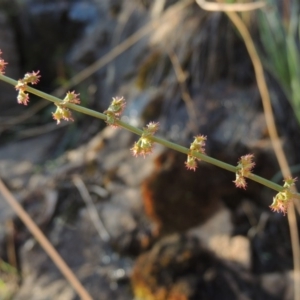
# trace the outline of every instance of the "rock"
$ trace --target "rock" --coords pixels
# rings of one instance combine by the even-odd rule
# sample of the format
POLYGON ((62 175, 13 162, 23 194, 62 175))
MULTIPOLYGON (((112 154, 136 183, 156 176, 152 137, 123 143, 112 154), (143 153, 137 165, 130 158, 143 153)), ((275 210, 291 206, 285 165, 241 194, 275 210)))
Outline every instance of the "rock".
POLYGON ((237 263, 245 269, 250 270, 251 268, 251 250, 250 243, 249 239, 243 236, 231 236, 233 232, 234 227, 232 221, 231 213, 226 207, 222 207, 207 221, 203 224, 197 227, 190 229, 189 232, 190 235, 196 237, 209 249, 219 258, 224 260, 233 261, 237 263))
POLYGON ((221 204, 219 208, 216 212, 212 217, 203 224, 199 226, 193 228, 189 230, 189 234, 196 237, 200 239, 203 244, 207 246, 209 245, 213 237, 222 235, 227 236, 231 235, 233 231, 233 224, 231 218, 231 213, 229 209, 222 205, 221 204))
POLYGON ((216 235, 211 238, 209 242, 208 248, 212 250, 218 258, 222 259, 235 262, 242 266, 244 269, 251 270, 251 250, 250 243, 249 239, 243 236, 233 236, 233 237, 226 235, 216 235))

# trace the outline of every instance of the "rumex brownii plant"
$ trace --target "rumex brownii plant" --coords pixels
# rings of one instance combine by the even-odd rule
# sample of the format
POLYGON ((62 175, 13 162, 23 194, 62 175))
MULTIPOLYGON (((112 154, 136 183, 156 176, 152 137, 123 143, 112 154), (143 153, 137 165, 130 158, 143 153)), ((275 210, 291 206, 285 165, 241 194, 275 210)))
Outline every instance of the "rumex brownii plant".
POLYGON ((189 149, 161 138, 153 136, 159 130, 159 123, 151 122, 142 130, 128 124, 120 120, 121 115, 125 107, 126 103, 124 97, 114 97, 108 109, 104 111, 104 114, 79 106, 80 102, 79 95, 74 92, 68 92, 63 100, 29 87, 28 84, 37 84, 41 76, 38 71, 25 74, 24 78, 16 81, 4 75, 4 71, 7 64, 0 56, 0 79, 10 84, 14 85, 19 92, 17 99, 19 104, 27 105, 29 101, 29 92, 52 102, 57 106, 56 110, 53 114, 53 118, 59 124, 61 120, 69 121, 73 121, 71 110, 73 110, 95 117, 102 119, 110 126, 117 127, 122 127, 142 137, 136 142, 130 150, 134 156, 141 156, 145 157, 152 152, 152 149, 155 142, 188 155, 185 164, 187 169, 196 171, 197 165, 197 161, 204 161, 235 173, 236 175, 235 183, 236 187, 246 189, 247 186, 246 177, 268 187, 278 192, 274 198, 270 207, 273 212, 281 212, 285 215, 289 206, 294 200, 299 199, 300 195, 294 192, 293 187, 297 178, 287 178, 282 186, 254 174, 252 172, 253 167, 255 166, 253 154, 248 154, 241 157, 236 167, 208 156, 205 153, 205 148, 207 137, 203 135, 197 135, 191 144, 189 149))

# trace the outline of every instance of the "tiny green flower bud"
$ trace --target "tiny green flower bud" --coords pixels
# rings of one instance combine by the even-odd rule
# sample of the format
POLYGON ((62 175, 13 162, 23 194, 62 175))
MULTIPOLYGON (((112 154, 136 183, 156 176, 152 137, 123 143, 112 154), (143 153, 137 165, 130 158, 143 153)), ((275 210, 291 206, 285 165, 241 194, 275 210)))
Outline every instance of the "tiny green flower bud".
POLYGON ((116 97, 115 99, 114 97, 109 107, 104 113, 107 117, 106 122, 107 124, 115 127, 119 127, 118 126, 116 122, 120 117, 125 107, 126 103, 124 98, 122 97, 116 97))
POLYGON ((152 152, 152 146, 153 146, 151 142, 146 138, 141 137, 138 141, 139 142, 135 142, 133 147, 130 149, 134 157, 142 156, 145 158, 145 157, 152 152))
POLYGON ((144 128, 144 132, 150 134, 150 135, 154 135, 157 131, 159 128, 159 123, 157 122, 151 122, 144 128))
POLYGON ((71 92, 69 92, 71 91, 67 92, 66 96, 63 101, 65 105, 66 102, 67 103, 80 104, 79 94, 76 94, 75 91, 71 92))
POLYGON ((145 127, 144 126, 144 131, 140 139, 134 144, 133 148, 129 149, 132 151, 133 156, 137 156, 136 157, 140 155, 144 157, 149 154, 152 153, 153 143, 151 139, 151 137, 155 134, 158 129, 159 125, 159 123, 151 122, 145 127))

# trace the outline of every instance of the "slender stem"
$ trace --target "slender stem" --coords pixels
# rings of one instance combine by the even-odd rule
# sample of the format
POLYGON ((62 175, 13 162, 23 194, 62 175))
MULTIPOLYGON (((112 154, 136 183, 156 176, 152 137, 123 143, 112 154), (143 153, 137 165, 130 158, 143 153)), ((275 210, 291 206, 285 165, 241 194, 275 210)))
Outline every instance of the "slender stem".
MULTIPOLYGON (((207 155, 196 152, 190 152, 190 149, 171 142, 159 137, 154 136, 150 138, 155 142, 160 144, 166 147, 177 151, 186 154, 191 154, 197 158, 201 160, 219 167, 234 173, 237 171, 237 168, 234 166, 218 160, 207 155)), ((77 105, 68 103, 63 105, 75 111, 101 119, 106 121, 106 116, 105 114, 77 105)), ((248 178, 274 190, 279 192, 283 190, 283 187, 273 182, 254 174, 249 174, 248 178)), ((62 100, 58 98, 45 93, 30 87, 26 87, 26 91, 27 91, 35 95, 50 101, 58 105, 61 104, 62 100)), ((122 121, 119 120, 115 122, 120 126, 140 136, 143 134, 143 130, 140 129, 122 121)), ((0 74, 0 79, 10 84, 15 86, 18 82, 6 76, 0 74)), ((300 194, 297 195, 300 197, 300 194)))

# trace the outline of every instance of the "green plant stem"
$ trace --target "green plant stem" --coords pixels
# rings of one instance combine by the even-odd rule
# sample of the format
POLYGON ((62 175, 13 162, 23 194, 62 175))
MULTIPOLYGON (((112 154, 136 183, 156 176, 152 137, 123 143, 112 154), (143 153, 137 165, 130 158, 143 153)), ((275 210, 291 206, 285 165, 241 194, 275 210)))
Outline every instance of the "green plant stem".
MULTIPOLYGON (((166 147, 177 151, 186 154, 191 154, 197 158, 201 160, 219 167, 227 170, 234 173, 238 170, 235 166, 223 162, 201 153, 195 152, 190 153, 190 149, 171 142, 159 137, 154 136, 150 138, 155 142, 160 144, 166 147)), ((105 114, 77 105, 68 103, 63 105, 75 111, 106 121, 106 116, 105 114)), ((261 177, 254 174, 249 174, 248 178, 265 186, 278 192, 282 191, 283 187, 273 182, 261 177)), ((26 87, 26 91, 42 98, 50 101, 58 105, 62 104, 62 100, 58 98, 45 93, 30 87, 26 87)), ((119 120, 115 122, 120 126, 140 136, 143 134, 143 130, 140 129, 122 121, 119 120)), ((17 81, 10 78, 1 74, 0 75, 0 80, 4 81, 14 86, 17 84, 17 81)), ((300 194, 297 194, 299 198, 300 194)))

